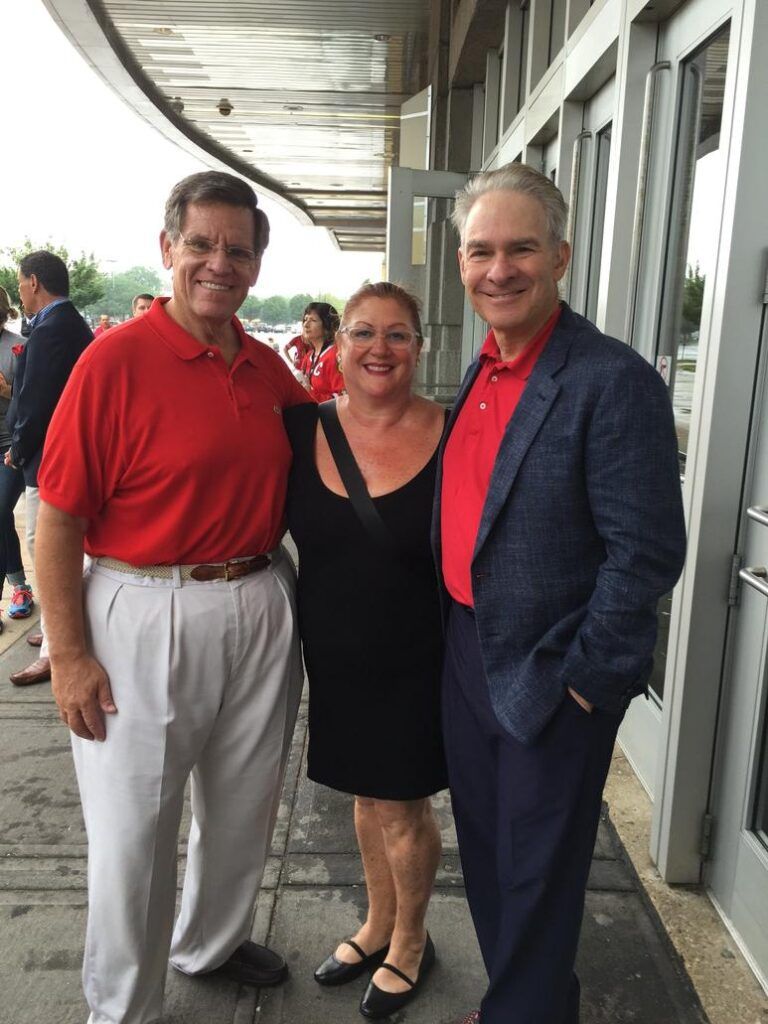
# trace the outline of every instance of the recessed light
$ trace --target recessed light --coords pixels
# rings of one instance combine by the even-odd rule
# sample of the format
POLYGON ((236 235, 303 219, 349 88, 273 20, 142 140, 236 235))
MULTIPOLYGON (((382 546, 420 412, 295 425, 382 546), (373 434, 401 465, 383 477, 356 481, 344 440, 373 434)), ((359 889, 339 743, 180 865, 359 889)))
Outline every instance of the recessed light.
POLYGON ((285 104, 283 107, 284 110, 290 112, 298 112, 303 111, 304 107, 298 104, 285 104))

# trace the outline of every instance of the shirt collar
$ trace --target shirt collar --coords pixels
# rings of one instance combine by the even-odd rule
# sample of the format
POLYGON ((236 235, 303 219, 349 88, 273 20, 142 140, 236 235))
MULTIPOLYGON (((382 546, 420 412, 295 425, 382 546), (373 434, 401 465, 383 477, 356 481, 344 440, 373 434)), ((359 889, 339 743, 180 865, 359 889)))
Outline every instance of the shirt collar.
POLYGON ((494 368, 508 370, 512 375, 521 380, 527 380, 531 373, 539 356, 544 348, 554 329, 561 313, 561 305, 559 304, 551 316, 530 340, 520 354, 512 360, 503 361, 494 332, 490 330, 480 351, 479 358, 483 365, 493 364, 494 368))
POLYGON ((67 297, 62 297, 53 300, 32 316, 26 319, 32 329, 40 325, 43 321, 54 308, 70 301, 67 297))
MULTIPOLYGON (((154 300, 149 310, 144 316, 144 320, 171 350, 181 359, 190 360, 203 356, 214 345, 206 346, 195 338, 167 314, 164 308, 165 304, 170 301, 169 297, 159 297, 154 300)), ((237 332, 241 346, 240 350, 233 366, 244 359, 254 365, 258 365, 258 347, 260 343, 246 334, 238 318, 233 317, 231 322, 237 332)))

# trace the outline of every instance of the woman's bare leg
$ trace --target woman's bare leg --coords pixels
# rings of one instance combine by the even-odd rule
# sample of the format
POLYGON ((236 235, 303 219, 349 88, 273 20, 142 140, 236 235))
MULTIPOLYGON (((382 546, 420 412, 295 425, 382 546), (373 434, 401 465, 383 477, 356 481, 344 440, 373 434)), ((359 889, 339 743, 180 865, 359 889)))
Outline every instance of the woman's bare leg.
MULTIPOLYGON (((396 892, 386 853, 381 825, 376 810, 376 801, 367 798, 355 797, 355 827, 363 865, 368 895, 368 911, 366 921, 352 938, 369 955, 389 943, 395 924, 396 914, 396 892)), ((349 946, 343 943, 335 951, 336 958, 345 963, 359 962, 359 955, 349 946)))
MULTIPOLYGON (((415 981, 417 977, 426 939, 425 917, 441 853, 441 838, 430 800, 426 799, 410 801, 375 801, 375 810, 380 826, 384 849, 396 896, 396 915, 387 960, 415 981)), ((379 969, 374 976, 376 987, 388 992, 404 992, 409 986, 391 972, 379 969)))

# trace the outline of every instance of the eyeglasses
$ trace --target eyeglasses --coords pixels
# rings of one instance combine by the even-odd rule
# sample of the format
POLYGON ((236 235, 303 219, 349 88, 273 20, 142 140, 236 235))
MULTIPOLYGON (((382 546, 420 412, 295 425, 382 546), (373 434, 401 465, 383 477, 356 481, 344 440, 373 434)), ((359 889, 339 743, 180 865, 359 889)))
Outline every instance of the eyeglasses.
POLYGON ((209 256, 219 250, 223 251, 227 258, 233 262, 240 264, 247 264, 255 262, 259 256, 254 250, 239 246, 218 246, 208 239, 200 236, 194 236, 190 238, 179 236, 184 247, 196 256, 209 256))
POLYGON ((401 329, 393 329, 385 332, 377 331, 369 327, 341 327, 339 333, 345 333, 353 344, 362 346, 372 344, 377 336, 382 336, 387 344, 395 347, 408 345, 421 337, 417 332, 401 329))

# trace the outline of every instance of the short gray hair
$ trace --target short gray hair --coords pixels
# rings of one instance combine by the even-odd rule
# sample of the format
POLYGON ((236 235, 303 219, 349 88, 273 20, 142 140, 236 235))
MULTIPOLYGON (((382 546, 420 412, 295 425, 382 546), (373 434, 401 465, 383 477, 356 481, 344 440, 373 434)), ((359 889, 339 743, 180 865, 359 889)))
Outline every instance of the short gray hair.
POLYGON ((265 213, 258 208, 258 197, 247 181, 227 173, 218 171, 206 171, 189 175, 173 187, 165 206, 164 230, 173 242, 179 239, 188 206, 194 204, 219 203, 252 211, 254 225, 254 248, 259 256, 263 253, 269 242, 269 223, 265 213))
POLYGON ((514 162, 492 171, 481 172, 469 181, 465 187, 456 193, 454 209, 451 218, 463 245, 465 228, 470 211, 478 199, 486 193, 497 191, 519 192, 531 196, 541 204, 546 218, 548 232, 552 245, 558 245, 566 237, 568 208, 561 192, 548 177, 526 164, 514 162))

